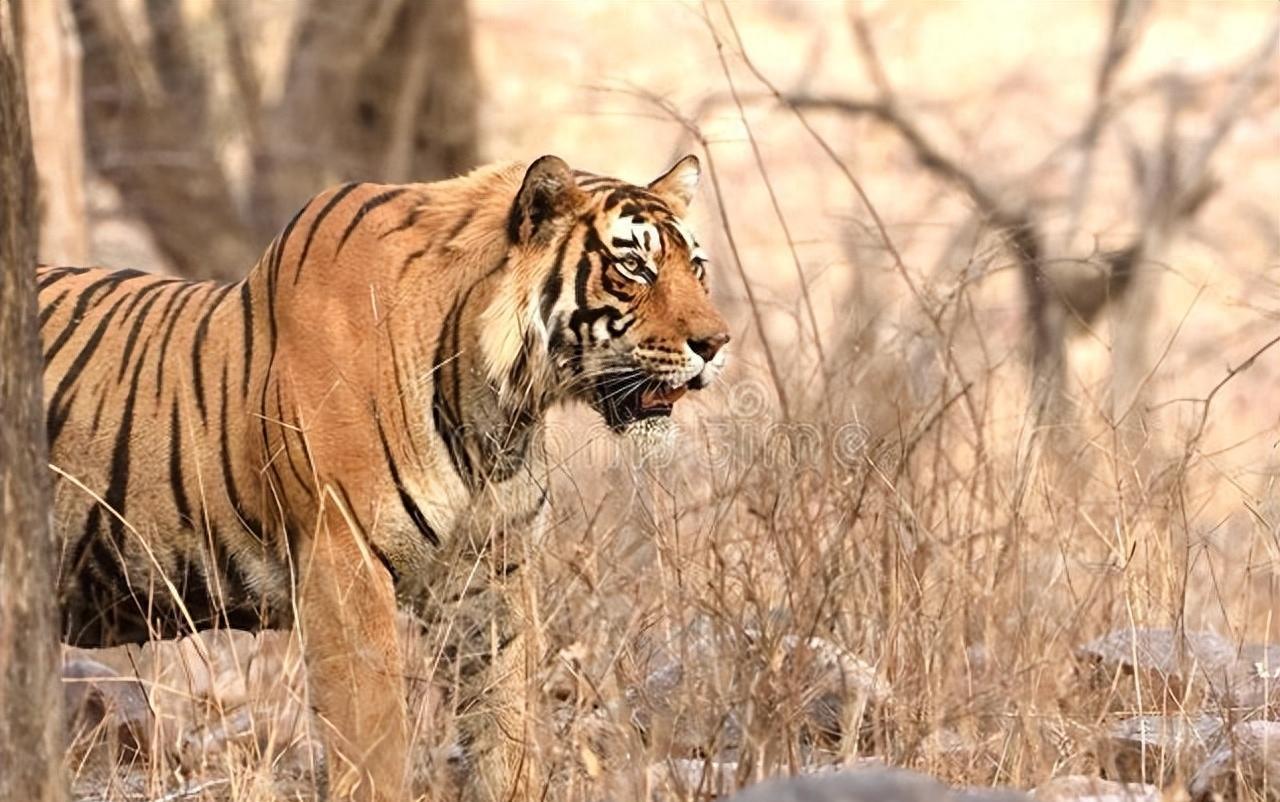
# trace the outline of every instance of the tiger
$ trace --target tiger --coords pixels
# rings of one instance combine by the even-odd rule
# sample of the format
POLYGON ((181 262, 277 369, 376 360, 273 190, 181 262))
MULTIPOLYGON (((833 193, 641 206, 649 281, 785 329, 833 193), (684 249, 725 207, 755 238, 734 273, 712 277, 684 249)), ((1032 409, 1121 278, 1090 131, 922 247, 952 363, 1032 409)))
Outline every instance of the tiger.
POLYGON ((213 627, 298 629, 307 667, 309 699, 326 744, 326 768, 318 779, 330 798, 398 802, 409 795, 405 674, 395 618, 399 604, 434 612, 471 610, 482 653, 462 736, 475 770, 464 796, 478 800, 542 797, 535 748, 520 732, 522 687, 541 655, 524 634, 536 592, 520 569, 536 552, 549 498, 545 415, 556 405, 582 401, 621 437, 649 436, 669 426, 674 405, 687 393, 711 386, 725 369, 729 328, 709 295, 706 255, 684 219, 702 173, 697 156, 687 156, 646 186, 574 169, 549 154, 531 162, 493 164, 444 181, 401 185, 348 183, 315 196, 285 225, 244 279, 236 283, 197 282, 158 274, 79 267, 37 266, 46 425, 54 475, 59 598, 64 642, 95 647, 173 637, 213 627))

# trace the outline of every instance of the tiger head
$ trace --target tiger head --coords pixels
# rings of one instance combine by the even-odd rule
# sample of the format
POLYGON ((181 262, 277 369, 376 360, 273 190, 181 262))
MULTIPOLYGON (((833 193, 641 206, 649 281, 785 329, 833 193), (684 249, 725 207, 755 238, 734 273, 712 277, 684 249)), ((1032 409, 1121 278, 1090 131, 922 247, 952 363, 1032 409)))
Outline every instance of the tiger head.
POLYGON ((564 397, 585 401, 600 413, 611 430, 633 434, 662 428, 676 403, 687 391, 707 388, 725 367, 725 345, 730 338, 727 324, 710 300, 707 284, 707 258, 683 218, 700 176, 699 161, 691 154, 645 187, 571 170, 559 157, 545 156, 530 164, 512 207, 508 227, 512 258, 525 261, 528 273, 540 277, 529 286, 536 327, 544 341, 553 383, 564 397))

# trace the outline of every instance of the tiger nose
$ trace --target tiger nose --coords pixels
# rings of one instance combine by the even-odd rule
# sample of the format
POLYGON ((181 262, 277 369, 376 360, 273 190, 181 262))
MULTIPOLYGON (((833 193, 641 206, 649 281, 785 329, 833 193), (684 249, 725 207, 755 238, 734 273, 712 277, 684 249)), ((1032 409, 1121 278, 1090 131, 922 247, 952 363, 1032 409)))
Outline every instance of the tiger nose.
POLYGON ((726 332, 718 332, 708 337, 688 340, 688 347, 706 362, 710 362, 724 345, 730 341, 730 335, 726 332))

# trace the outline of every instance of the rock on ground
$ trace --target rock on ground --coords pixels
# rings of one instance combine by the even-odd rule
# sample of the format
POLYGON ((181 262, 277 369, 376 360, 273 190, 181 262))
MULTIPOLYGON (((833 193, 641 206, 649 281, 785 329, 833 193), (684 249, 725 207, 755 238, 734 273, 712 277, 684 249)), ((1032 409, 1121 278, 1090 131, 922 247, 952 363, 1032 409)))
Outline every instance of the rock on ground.
POLYGON ((1109 708, 1148 711, 1160 710, 1170 704, 1183 708, 1205 702, 1216 708, 1250 711, 1267 710, 1274 715, 1280 715, 1280 647, 1249 643, 1238 649, 1230 640, 1210 631, 1179 632, 1169 629, 1124 629, 1115 631, 1077 648, 1076 653, 1094 687, 1110 689, 1109 708), (1135 689, 1134 675, 1139 679, 1135 689))
POLYGON ((1020 792, 1000 789, 952 789, 927 776, 904 770, 874 769, 765 781, 731 797, 729 802, 1026 802, 1032 798, 1020 792))
POLYGON ((69 747, 73 754, 127 760, 144 757, 151 752, 155 722, 145 690, 136 679, 121 676, 116 670, 102 663, 78 654, 70 654, 65 658, 62 667, 64 702, 69 747))
POLYGON ((1162 798, 1160 789, 1153 785, 1138 783, 1122 783, 1105 780, 1098 778, 1077 775, 1057 778, 1041 785, 1031 794, 1037 802, 1161 802, 1162 798))
POLYGON ((1166 702, 1184 706, 1204 695, 1213 687, 1223 683, 1229 670, 1237 661, 1237 652, 1232 643, 1217 634, 1206 631, 1177 632, 1169 629, 1120 629, 1077 648, 1076 655, 1085 664, 1094 687, 1114 689, 1111 709, 1149 710, 1162 708, 1166 702), (1135 690, 1134 675, 1139 681, 1135 690))
MULTIPOLYGON (((743 738, 742 711, 733 706, 734 691, 742 668, 740 650, 729 660, 725 651, 741 648, 741 644, 723 643, 708 622, 694 621, 677 642, 657 648, 645 667, 642 681, 626 691, 631 718, 655 753, 678 759, 706 755, 722 760, 734 760, 743 738)), ((786 634, 767 644, 757 638, 753 643, 759 676, 769 679, 762 687, 769 687, 775 709, 796 703, 803 735, 810 743, 822 748, 835 748, 859 738, 873 714, 892 702, 892 689, 871 665, 829 639, 786 634)))
POLYGON ((1162 785, 1169 784, 1176 775, 1187 777, 1201 764, 1218 742, 1223 726, 1221 719, 1206 715, 1186 715, 1156 716, 1133 716, 1112 723, 1093 745, 1093 751, 1108 778, 1129 782, 1152 782, 1162 785))
POLYGON ((1280 802, 1280 721, 1254 721, 1235 725, 1226 736, 1223 745, 1209 757, 1192 778, 1189 788, 1192 798, 1198 802, 1211 802, 1219 798, 1226 800, 1242 800, 1264 799, 1270 802, 1280 802))

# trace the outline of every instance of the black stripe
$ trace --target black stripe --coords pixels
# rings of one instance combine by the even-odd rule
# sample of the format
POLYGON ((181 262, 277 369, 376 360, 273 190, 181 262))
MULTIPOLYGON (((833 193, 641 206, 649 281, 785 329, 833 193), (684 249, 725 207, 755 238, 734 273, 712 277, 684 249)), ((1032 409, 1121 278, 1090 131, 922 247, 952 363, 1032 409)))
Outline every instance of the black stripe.
POLYGON ((70 276, 79 275, 89 271, 91 268, 81 267, 56 267, 54 268, 49 268, 37 279, 37 286, 38 292, 42 292, 46 288, 59 281, 70 276))
POLYGON ((247 399, 251 375, 251 370, 253 359, 253 341, 254 343, 252 296, 250 290, 250 284, 247 280, 241 283, 241 303, 244 317, 243 326, 244 350, 243 394, 247 399))
POLYGON ((453 241, 472 220, 476 212, 475 206, 468 209, 465 213, 451 228, 448 233, 445 241, 447 246, 453 242, 453 241))
POLYGON ((406 513, 420 532, 432 546, 440 547, 440 539, 427 520, 421 510, 405 488, 398 468, 392 455, 380 418, 378 424, 379 435, 392 479, 406 513))
POLYGON ((196 289, 204 285, 192 283, 174 294, 161 319, 160 325, 164 325, 164 321, 167 315, 169 322, 161 341, 159 352, 155 397, 156 403, 160 401, 164 387, 164 373, 168 358, 167 349, 177 322, 180 318, 182 309, 194 294, 196 289))
POLYGON ((134 371, 128 395, 123 401, 124 407, 112 454, 108 486, 103 495, 104 503, 118 514, 111 515, 108 527, 115 552, 97 557, 100 566, 110 565, 119 558, 120 547, 123 543, 125 526, 123 519, 127 519, 127 493, 131 470, 130 458, 132 429, 137 398, 137 390, 145 359, 140 359, 134 371))
POLYGON ((636 186, 623 184, 611 190, 603 206, 604 211, 610 211, 617 205, 628 202, 633 203, 645 212, 653 212, 668 211, 661 199, 649 191, 636 186))
POLYGON ((576 308, 570 316, 569 325, 579 336, 584 342, 588 339, 595 322, 601 319, 607 319, 609 332, 613 332, 613 322, 620 320, 625 314, 618 309, 609 305, 595 308, 585 307, 576 308))
POLYGON ((423 248, 410 253, 403 262, 399 270, 399 276, 402 276, 410 264, 426 254, 427 250, 423 248))
POLYGON ((518 193, 511 205, 508 215, 506 226, 507 237, 509 242, 513 244, 517 243, 520 239, 520 229, 524 216, 521 201, 518 193))
POLYGON ((549 322, 551 314, 562 290, 563 282, 562 271, 569 243, 572 238, 572 231, 561 243, 553 269, 544 282, 541 292, 541 314, 544 324, 549 322))
POLYGON ((410 415, 406 400, 406 393, 400 382, 401 374, 399 369, 400 361, 397 353, 395 339, 388 326, 387 333, 387 343, 390 354, 390 359, 396 386, 396 394, 404 427, 404 431, 407 438, 407 448, 412 452, 416 451, 413 436, 413 426, 410 419, 410 415))
POLYGON ((591 339, 589 330, 583 331, 580 325, 581 310, 585 308, 588 302, 587 295, 588 283, 593 267, 590 255, 594 247, 603 247, 594 228, 588 225, 584 236, 583 249, 576 269, 574 294, 576 306, 570 314, 567 326, 578 337, 574 356, 570 363, 573 370, 579 374, 584 368, 583 359, 584 351, 591 339))
POLYGON ((367 200, 359 209, 344 231, 334 255, 334 259, 339 254, 350 236, 354 230, 368 213, 405 193, 408 189, 404 187, 398 187, 381 193, 367 200))
POLYGON ((252 535, 260 539, 263 528, 256 518, 245 513, 240 494, 236 484, 233 467, 231 463, 230 448, 229 444, 232 439, 228 432, 228 408, 229 396, 228 392, 229 376, 228 364, 224 361, 221 385, 221 400, 220 429, 222 433, 220 454, 222 475, 226 491, 232 508, 252 535))
POLYGON ((182 526, 195 526, 197 522, 192 515, 192 508, 185 491, 185 483, 182 470, 182 432, 180 423, 179 400, 175 397, 171 406, 169 441, 169 470, 170 486, 174 494, 174 503, 182 526))
POLYGON ((145 322, 149 312, 162 295, 154 294, 155 291, 178 281, 174 280, 160 281, 142 288, 135 293, 133 302, 123 315, 122 321, 127 320, 134 307, 144 296, 151 295, 150 299, 139 311, 127 336, 125 345, 116 379, 117 383, 123 380, 126 371, 140 332, 145 322))
MULTIPOLYGON (((452 351, 455 356, 449 365, 453 377, 451 407, 460 426, 465 426, 466 418, 462 400, 462 346, 461 341, 464 310, 469 300, 474 285, 465 292, 458 306, 451 330, 452 336, 452 351)), ((458 432, 461 437, 466 435, 465 429, 458 432)))
MULTIPOLYGON (((269 431, 268 433, 267 397, 277 350, 278 326, 276 315, 276 306, 279 268, 284 251, 297 222, 310 205, 308 202, 292 219, 278 238, 271 268, 267 274, 266 303, 268 338, 268 357, 262 375, 262 383, 258 406, 259 427, 263 453, 268 460, 269 475, 268 480, 273 482, 272 487, 279 485, 279 477, 271 453, 269 431)), ((245 376, 244 387, 247 402, 249 384, 249 372, 253 363, 247 356, 245 366, 245 376)), ((246 331, 246 342, 250 343, 248 331, 246 331)))
POLYGON ((300 208, 286 226, 276 240, 270 264, 269 279, 273 284, 278 278, 280 264, 291 234, 297 223, 302 216, 311 205, 310 201, 300 208))
POLYGON ((224 297, 233 289, 234 285, 226 285, 210 294, 210 300, 203 309, 201 318, 195 330, 192 343, 193 381, 194 395, 202 423, 207 426, 207 402, 204 396, 204 386, 202 364, 204 350, 203 346, 211 318, 218 308, 224 297))
POLYGON ((92 355, 99 345, 106 330, 127 296, 118 300, 103 317, 96 328, 62 377, 48 406, 46 426, 49 445, 56 442, 58 435, 65 424, 75 397, 64 401, 64 397, 77 382, 92 355))
POLYGON ((422 206, 415 206, 400 224, 386 231, 379 235, 379 240, 413 227, 417 223, 424 209, 422 206))
POLYGON ((624 184, 616 178, 587 174, 588 177, 581 178, 577 181, 577 185, 581 188, 601 187, 606 186, 620 186, 624 184))
POLYGON ((611 336, 617 338, 623 336, 632 326, 638 318, 634 313, 620 317, 610 317, 606 324, 607 329, 611 336))
POLYGON ((629 303, 634 299, 637 283, 623 276, 619 271, 606 269, 601 275, 601 286, 610 295, 625 303, 629 303))
POLYGON ((104 300, 111 295, 121 282, 140 274, 134 271, 131 275, 123 271, 119 273, 112 273, 101 279, 92 283, 83 289, 64 328, 57 338, 44 355, 44 361, 47 367, 65 345, 83 318, 91 303, 104 300), (108 288, 101 299, 95 299, 94 295, 98 289, 104 286, 108 288))
POLYGON ((462 400, 461 330, 465 309, 476 287, 504 269, 507 263, 505 259, 470 285, 451 309, 443 324, 437 345, 433 370, 433 418, 437 431, 445 443, 455 470, 472 487, 477 485, 480 477, 467 449, 464 411, 462 400), (446 366, 452 378, 452 387, 446 389, 444 379, 446 366), (446 397, 446 390, 451 390, 452 399, 446 397))
POLYGON ((386 554, 379 548, 377 544, 370 540, 369 543, 371 549, 390 576, 393 586, 398 584, 400 580, 400 575, 386 554))
POLYGON ((588 283, 593 266, 587 251, 584 251, 579 260, 575 277, 575 303, 579 308, 586 307, 588 303, 588 283))
POLYGON ((289 466, 299 484, 309 497, 315 497, 311 487, 315 478, 305 478, 297 466, 293 456, 293 451, 290 447, 289 436, 292 430, 285 419, 285 413, 282 394, 278 380, 276 385, 276 399, 278 411, 277 415, 281 429, 281 440, 289 466))
POLYGON ((354 182, 343 185, 333 196, 320 211, 311 223, 295 273, 293 283, 297 285, 305 265, 312 242, 320 224, 328 215, 347 195, 358 187, 360 183, 354 182))
POLYGON ((62 303, 73 291, 69 289, 63 291, 61 294, 51 301, 43 305, 40 312, 39 319, 39 328, 42 330, 48 320, 56 311, 62 303))
POLYGON ((100 426, 101 416, 104 409, 106 400, 109 395, 105 391, 98 394, 98 400, 94 412, 91 429, 91 436, 96 437, 100 426))
MULTIPOLYGON (((267 398, 271 382, 270 378, 276 354, 274 331, 269 342, 270 348, 266 369, 262 373, 261 391, 258 398, 257 412, 263 457, 266 461, 267 475, 267 480, 271 491, 277 490, 280 484, 275 455, 272 452, 268 429, 267 398)), ((268 304, 269 313, 268 318, 272 321, 271 328, 275 329, 270 300, 268 304)))
POLYGON ((438 339, 433 368, 433 399, 432 408, 433 422, 437 433, 444 442, 454 469, 468 484, 473 481, 473 472, 463 439, 464 433, 461 428, 460 410, 452 409, 446 386, 446 378, 452 375, 455 385, 459 380, 456 372, 447 370, 450 359, 455 364, 461 359, 456 347, 451 355, 449 351, 451 336, 456 330, 456 321, 460 313, 461 305, 461 301, 455 303, 443 321, 438 339))

